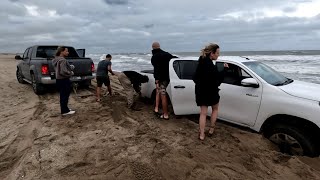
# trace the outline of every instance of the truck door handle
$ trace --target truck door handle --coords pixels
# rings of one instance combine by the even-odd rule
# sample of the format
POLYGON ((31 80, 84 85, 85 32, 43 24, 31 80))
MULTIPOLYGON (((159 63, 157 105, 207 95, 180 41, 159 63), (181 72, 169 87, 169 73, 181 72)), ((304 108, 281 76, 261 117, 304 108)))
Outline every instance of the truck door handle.
POLYGON ((258 95, 250 94, 248 93, 245 95, 253 97, 258 97, 258 95))
POLYGON ((186 86, 177 85, 179 86, 174 86, 175 89, 184 89, 185 87, 186 86))

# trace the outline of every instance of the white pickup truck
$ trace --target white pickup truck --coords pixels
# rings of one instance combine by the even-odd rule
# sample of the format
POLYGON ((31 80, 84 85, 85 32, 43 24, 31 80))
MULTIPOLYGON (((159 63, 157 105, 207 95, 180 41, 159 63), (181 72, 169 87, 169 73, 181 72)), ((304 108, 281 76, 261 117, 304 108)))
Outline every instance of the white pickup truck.
MULTIPOLYGON (((320 149, 320 85, 289 79, 263 63, 243 57, 238 57, 220 57, 217 63, 218 69, 223 71, 223 63, 228 63, 229 67, 226 71, 224 80, 220 87, 220 101, 218 117, 221 120, 233 123, 241 126, 245 126, 262 133, 273 142, 279 145, 281 151, 294 155, 305 155, 314 157, 319 155, 320 149)), ((200 111, 195 102, 195 85, 192 78, 197 66, 198 59, 172 59, 169 64, 170 82, 167 90, 173 109, 175 115, 199 114, 200 111)), ((143 84, 141 90, 143 97, 155 98, 155 84, 152 71, 142 71, 142 74, 147 75, 150 79, 148 83, 143 84)), ((208 111, 208 116, 212 113, 208 111)))

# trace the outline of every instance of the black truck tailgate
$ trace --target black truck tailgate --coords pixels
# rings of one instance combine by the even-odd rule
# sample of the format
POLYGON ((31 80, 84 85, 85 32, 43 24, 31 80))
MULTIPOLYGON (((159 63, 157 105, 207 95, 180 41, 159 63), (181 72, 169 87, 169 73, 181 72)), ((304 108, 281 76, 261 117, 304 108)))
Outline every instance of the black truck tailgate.
POLYGON ((74 65, 75 67, 74 71, 73 69, 74 75, 75 76, 83 76, 92 75, 92 64, 93 64, 91 59, 89 58, 78 58, 76 59, 67 59, 70 65, 74 65))

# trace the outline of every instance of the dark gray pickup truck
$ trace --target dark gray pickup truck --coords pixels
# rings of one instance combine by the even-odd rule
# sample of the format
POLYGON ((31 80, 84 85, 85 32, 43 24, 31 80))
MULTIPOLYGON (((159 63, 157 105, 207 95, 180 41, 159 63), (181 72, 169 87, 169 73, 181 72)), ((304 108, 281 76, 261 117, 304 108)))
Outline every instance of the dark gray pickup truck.
MULTIPOLYGON (((32 84, 33 89, 36 94, 42 94, 45 92, 47 85, 55 84, 55 73, 54 68, 52 64, 52 60, 58 47, 59 46, 54 46, 46 45, 44 46, 41 45, 37 46, 33 46, 26 49, 22 56, 16 55, 15 58, 20 61, 17 65, 16 76, 19 83, 24 83, 26 82, 32 84)), ((94 71, 95 69, 93 61, 89 58, 85 58, 85 49, 80 49, 76 50, 72 47, 67 47, 70 55, 66 58, 69 63, 75 66, 74 75, 70 79, 74 82, 88 86, 91 84, 91 79, 95 79, 95 75, 94 71)))

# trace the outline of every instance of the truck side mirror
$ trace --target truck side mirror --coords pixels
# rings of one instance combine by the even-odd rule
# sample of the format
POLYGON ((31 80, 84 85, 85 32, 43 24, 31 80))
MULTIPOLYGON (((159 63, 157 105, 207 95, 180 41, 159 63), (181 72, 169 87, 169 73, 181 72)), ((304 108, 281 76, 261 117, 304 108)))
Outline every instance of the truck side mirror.
POLYGON ((22 57, 20 55, 16 55, 15 58, 17 60, 22 60, 22 57))
POLYGON ((256 79, 252 78, 246 78, 242 80, 241 83, 242 86, 249 87, 258 88, 259 86, 259 84, 256 79))

